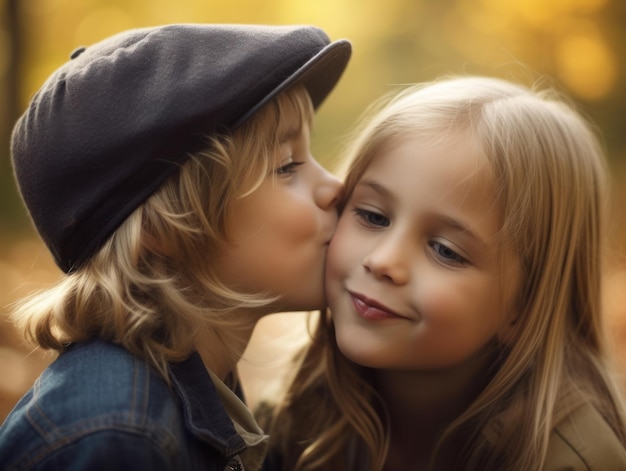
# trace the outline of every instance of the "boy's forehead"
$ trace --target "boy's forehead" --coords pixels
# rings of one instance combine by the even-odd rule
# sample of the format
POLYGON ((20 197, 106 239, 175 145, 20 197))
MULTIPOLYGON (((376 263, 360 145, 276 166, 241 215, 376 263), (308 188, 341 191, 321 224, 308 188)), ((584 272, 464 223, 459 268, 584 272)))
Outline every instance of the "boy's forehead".
POLYGON ((301 134, 302 130, 302 122, 293 122, 293 121, 283 125, 279 128, 278 137, 278 142, 283 143, 295 139, 301 134))
POLYGON ((296 138, 301 134, 304 126, 309 126, 309 120, 307 116, 297 108, 292 106, 283 108, 279 117, 278 136, 278 140, 280 143, 287 142, 296 138))

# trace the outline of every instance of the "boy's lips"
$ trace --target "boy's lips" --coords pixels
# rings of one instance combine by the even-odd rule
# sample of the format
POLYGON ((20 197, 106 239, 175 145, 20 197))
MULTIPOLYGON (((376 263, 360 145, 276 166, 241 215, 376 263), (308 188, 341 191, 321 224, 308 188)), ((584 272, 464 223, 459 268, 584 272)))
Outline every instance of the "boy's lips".
POLYGON ((358 314, 362 317, 369 320, 398 319, 405 319, 405 317, 400 315, 381 303, 358 293, 348 291, 349 295, 351 296, 352 302, 358 314))

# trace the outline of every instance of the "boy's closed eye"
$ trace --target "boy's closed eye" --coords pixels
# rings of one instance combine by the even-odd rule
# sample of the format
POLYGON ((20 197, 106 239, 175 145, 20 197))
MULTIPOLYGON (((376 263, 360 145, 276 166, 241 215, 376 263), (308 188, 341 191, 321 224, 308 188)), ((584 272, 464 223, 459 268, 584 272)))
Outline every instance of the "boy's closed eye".
POLYGON ((289 175, 295 173, 297 167, 304 164, 306 162, 301 162, 291 161, 287 163, 283 165, 282 165, 275 170, 276 175, 289 175))

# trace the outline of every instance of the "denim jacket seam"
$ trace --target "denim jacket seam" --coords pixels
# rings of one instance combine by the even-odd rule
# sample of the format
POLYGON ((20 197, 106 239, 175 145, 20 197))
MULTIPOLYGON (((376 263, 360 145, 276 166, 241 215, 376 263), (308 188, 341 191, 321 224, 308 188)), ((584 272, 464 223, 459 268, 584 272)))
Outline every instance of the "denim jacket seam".
MULTIPOLYGON (((50 441, 45 440, 45 436, 41 436, 45 441, 26 451, 14 464, 10 465, 8 469, 30 469, 45 459, 53 453, 58 451, 80 440, 101 432, 108 432, 115 431, 120 433, 140 436, 144 437, 154 444, 156 450, 165 454, 165 456, 171 456, 173 452, 177 449, 177 438, 165 427, 160 427, 158 423, 154 423, 150 421, 146 423, 146 427, 138 427, 134 425, 122 422, 112 423, 103 423, 95 424, 91 427, 79 429, 70 434, 65 433, 60 437, 50 441), (145 433, 151 423, 150 430, 161 429, 162 434, 158 434, 164 438, 160 440, 156 439, 157 434, 151 432, 145 433), (31 457, 25 462, 24 457, 31 457)), ((94 419, 83 421, 84 422, 93 422, 94 419)), ((71 428, 75 428, 77 424, 73 424, 71 428)))
POLYGON ((139 359, 133 357, 133 381, 131 405, 128 411, 128 419, 130 423, 140 425, 146 422, 149 414, 148 411, 148 406, 150 399, 150 369, 143 364, 139 359), (138 397, 140 390, 143 391, 143 398, 138 401, 138 397), (140 381, 143 376, 143 384, 139 387, 140 381), (137 419, 136 417, 136 413, 139 412, 137 419), (140 411, 137 410, 141 407, 140 411))

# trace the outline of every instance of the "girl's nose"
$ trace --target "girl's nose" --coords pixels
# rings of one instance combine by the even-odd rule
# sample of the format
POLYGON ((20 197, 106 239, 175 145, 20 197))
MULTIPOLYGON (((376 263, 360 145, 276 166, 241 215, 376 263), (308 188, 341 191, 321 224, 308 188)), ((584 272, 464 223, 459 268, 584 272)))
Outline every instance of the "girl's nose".
POLYGON ((388 238, 382 241, 364 257, 362 264, 367 273, 371 273, 377 280, 389 282, 398 285, 402 285, 408 283, 410 278, 410 254, 403 250, 403 246, 399 241, 392 238, 388 238))

